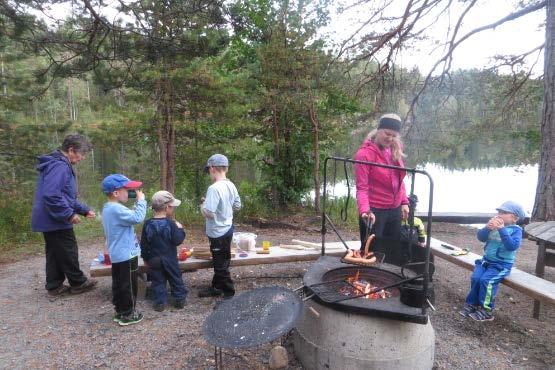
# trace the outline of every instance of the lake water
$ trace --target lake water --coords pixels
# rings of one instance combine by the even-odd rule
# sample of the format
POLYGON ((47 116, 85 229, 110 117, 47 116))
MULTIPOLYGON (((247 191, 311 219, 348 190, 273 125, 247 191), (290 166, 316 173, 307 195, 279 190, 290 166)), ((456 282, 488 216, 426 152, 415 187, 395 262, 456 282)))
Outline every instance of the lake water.
MULTIPOLYGON (((534 204, 538 173, 538 165, 457 171, 442 168, 432 163, 418 168, 427 171, 434 181, 433 212, 475 212, 484 213, 495 212, 495 208, 505 201, 512 200, 521 204, 527 214, 530 215, 534 204)), ((429 198, 429 182, 425 176, 417 174, 415 184, 415 193, 419 199, 417 211, 426 211, 429 198)), ((337 184, 334 189, 330 189, 328 194, 339 197, 347 195, 347 188, 344 182, 337 184)), ((351 196, 355 196, 354 180, 352 180, 351 196)), ((410 192, 410 180, 406 179, 407 192, 410 192)))

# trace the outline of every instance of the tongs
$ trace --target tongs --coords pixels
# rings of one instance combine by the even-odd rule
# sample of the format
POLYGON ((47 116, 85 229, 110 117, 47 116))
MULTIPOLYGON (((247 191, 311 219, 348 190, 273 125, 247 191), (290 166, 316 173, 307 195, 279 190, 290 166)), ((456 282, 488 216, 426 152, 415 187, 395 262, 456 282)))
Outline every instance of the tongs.
MULTIPOLYGON (((328 223, 336 234, 344 246, 347 250, 347 251, 340 260, 342 263, 360 266, 367 267, 378 263, 382 263, 385 257, 385 253, 381 253, 377 252, 372 254, 375 260, 371 262, 368 259, 368 262, 359 262, 355 260, 348 258, 351 250, 342 237, 327 214, 326 213, 325 217, 328 223)), ((368 255, 373 252, 369 252, 369 247, 371 243, 374 238, 374 235, 370 235, 371 226, 372 226, 371 222, 366 222, 366 233, 367 237, 366 238, 364 252, 364 256, 368 256, 368 255)))

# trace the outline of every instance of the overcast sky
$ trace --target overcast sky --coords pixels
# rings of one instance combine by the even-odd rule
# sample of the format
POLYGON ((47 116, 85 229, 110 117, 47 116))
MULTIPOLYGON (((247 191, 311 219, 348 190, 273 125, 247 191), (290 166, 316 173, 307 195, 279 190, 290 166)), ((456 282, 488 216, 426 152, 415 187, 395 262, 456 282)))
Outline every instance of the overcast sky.
MULTIPOLYGON (((506 23, 493 30, 484 31, 473 36, 461 44, 454 54, 453 68, 458 69, 479 68, 491 63, 491 59, 494 55, 509 54, 519 54, 530 50, 542 44, 545 39, 545 31, 542 26, 545 21, 545 8, 527 15, 517 20, 506 23)), ((403 50, 396 62, 407 68, 418 66, 422 73, 427 73, 439 58, 442 50, 438 45, 447 39, 447 30, 455 24, 462 9, 465 4, 454 0, 449 16, 445 15, 429 27, 427 33, 428 39, 419 43, 417 48, 403 50)), ((506 0, 480 0, 468 14, 458 35, 463 35, 475 28, 492 23, 515 11, 516 7, 516 1, 506 0)), ((360 20, 364 20, 369 16, 368 8, 359 7, 339 16, 334 15, 329 29, 332 33, 331 39, 344 39, 357 28, 360 20)), ((398 15, 402 13, 408 0, 395 0, 396 8, 392 8, 387 15, 398 15)), ((543 73, 543 51, 535 68, 535 75, 543 73)), ((528 57, 528 64, 532 65, 537 59, 537 53, 528 57)), ((432 16, 422 24, 432 23, 432 16)), ((377 5, 383 1, 377 0, 371 3, 377 5)))

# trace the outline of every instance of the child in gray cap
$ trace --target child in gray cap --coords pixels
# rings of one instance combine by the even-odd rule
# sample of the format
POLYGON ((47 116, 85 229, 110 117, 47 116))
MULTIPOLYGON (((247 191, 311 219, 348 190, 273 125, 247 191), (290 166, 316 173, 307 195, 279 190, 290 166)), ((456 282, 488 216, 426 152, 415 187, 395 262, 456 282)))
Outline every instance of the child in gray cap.
POLYGON ((234 229, 233 222, 233 212, 241 208, 241 201, 236 187, 226 176, 229 165, 227 157, 221 154, 214 154, 209 158, 205 167, 205 172, 209 174, 212 182, 200 207, 202 213, 206 220, 206 233, 209 240, 213 263, 214 273, 211 286, 201 289, 198 293, 199 297, 223 296, 225 298, 231 298, 235 293, 234 285, 229 270, 231 255, 231 243, 234 229))
POLYGON ((177 247, 184 241, 186 234, 181 224, 175 220, 175 209, 181 204, 180 200, 175 198, 170 192, 163 190, 155 193, 152 197, 152 208, 155 216, 145 222, 142 230, 141 243, 141 256, 149 268, 149 277, 152 283, 151 287, 154 294, 154 310, 160 312, 164 310, 168 302, 166 283, 169 283, 175 307, 181 309, 185 306, 188 290, 183 281, 177 258, 177 247))

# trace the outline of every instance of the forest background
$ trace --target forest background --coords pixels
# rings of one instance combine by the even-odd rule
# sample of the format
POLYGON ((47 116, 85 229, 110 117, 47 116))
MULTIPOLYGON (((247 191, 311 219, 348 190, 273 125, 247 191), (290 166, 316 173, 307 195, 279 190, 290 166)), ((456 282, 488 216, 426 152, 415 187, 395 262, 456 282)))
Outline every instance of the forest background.
MULTIPOLYGON (((404 14, 389 19, 375 3, 368 18, 388 25, 382 33, 371 31, 333 45, 322 33, 337 9, 327 0, 153 1, 121 1, 111 5, 122 17, 111 20, 97 12, 105 6, 102 2, 72 2, 71 13, 55 19, 47 9, 61 1, 0 1, 0 252, 41 244, 40 234, 30 232, 30 217, 34 191, 36 156, 58 148, 65 134, 78 131, 90 137, 95 149, 76 168, 80 198, 99 212, 105 199, 99 188, 103 177, 116 171, 144 182, 148 197, 158 189, 168 189, 183 201, 176 217, 187 225, 203 221, 197 205, 209 182, 202 170, 208 156, 219 151, 231 159, 230 177, 237 185, 245 207, 237 217, 272 217, 298 211, 314 212, 320 209, 319 197, 312 199, 306 194, 321 187, 322 161, 328 155, 351 157, 381 113, 397 112, 407 120, 403 132, 409 168, 433 162, 455 169, 539 163, 542 138, 540 130, 545 81, 521 66, 527 56, 543 52, 542 44, 521 56, 499 56, 488 68, 450 71, 448 66, 434 75, 397 65, 393 51, 415 42, 427 42, 415 28, 401 33, 410 21, 440 1, 409 1, 404 14)), ((100 221, 79 224, 77 231, 83 236, 102 236, 100 221)), ((537 0, 516 4, 515 13, 538 5, 537 0)))

